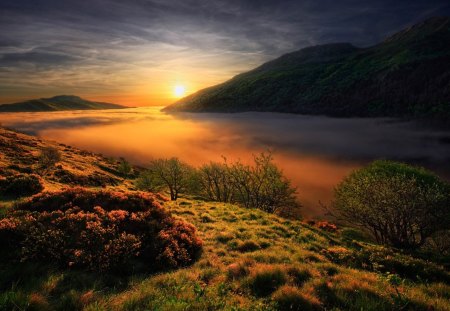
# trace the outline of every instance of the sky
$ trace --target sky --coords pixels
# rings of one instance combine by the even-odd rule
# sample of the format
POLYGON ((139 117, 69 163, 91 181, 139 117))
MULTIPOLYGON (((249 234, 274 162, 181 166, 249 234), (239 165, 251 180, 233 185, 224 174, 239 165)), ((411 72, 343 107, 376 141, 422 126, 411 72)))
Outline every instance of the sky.
POLYGON ((0 104, 65 94, 76 95, 93 100, 117 103, 132 106, 158 106, 172 104, 178 97, 224 81, 239 73, 253 68, 280 55, 313 45, 340 42, 349 42, 359 47, 374 45, 393 33, 429 17, 450 15, 450 2, 446 0, 278 0, 24 0, 0 0, 0 104))

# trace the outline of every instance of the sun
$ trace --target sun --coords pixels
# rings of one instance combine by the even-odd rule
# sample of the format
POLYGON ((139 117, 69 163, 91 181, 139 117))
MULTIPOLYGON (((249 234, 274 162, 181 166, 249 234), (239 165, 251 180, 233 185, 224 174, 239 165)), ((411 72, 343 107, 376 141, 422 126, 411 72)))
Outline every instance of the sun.
POLYGON ((180 98, 184 96, 186 92, 186 87, 183 85, 175 85, 173 92, 174 90, 174 96, 178 98, 180 98))

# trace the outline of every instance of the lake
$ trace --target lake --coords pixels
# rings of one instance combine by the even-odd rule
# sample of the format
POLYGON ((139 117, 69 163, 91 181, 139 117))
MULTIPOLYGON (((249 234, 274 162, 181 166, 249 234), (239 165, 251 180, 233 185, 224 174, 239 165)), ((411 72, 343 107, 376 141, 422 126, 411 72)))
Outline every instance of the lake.
POLYGON ((223 155, 230 161, 240 159, 245 162, 251 160, 252 155, 269 149, 273 151, 276 162, 298 188, 298 196, 303 205, 303 213, 310 218, 324 214, 319 201, 326 205, 331 201, 334 187, 351 171, 377 158, 393 159, 426 166, 447 179, 450 174, 450 131, 425 128, 414 123, 392 119, 378 119, 356 118, 349 119, 274 113, 242 113, 232 114, 186 113, 168 114, 160 112, 160 107, 116 110, 26 113, 0 113, 0 124, 31 134, 109 156, 124 157, 135 164, 144 165, 154 158, 175 156, 195 166, 211 161, 221 161, 223 155))

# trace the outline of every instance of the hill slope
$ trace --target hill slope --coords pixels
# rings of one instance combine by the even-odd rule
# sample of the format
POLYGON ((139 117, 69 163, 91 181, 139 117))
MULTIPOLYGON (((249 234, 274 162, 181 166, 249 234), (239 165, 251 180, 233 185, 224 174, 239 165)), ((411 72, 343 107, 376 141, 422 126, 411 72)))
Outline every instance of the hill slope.
MULTIPOLYGON (((0 310, 273 310, 450 310, 450 275, 443 267, 396 250, 364 242, 353 232, 343 229, 335 231, 332 227, 286 219, 254 209, 247 209, 231 204, 211 202, 185 197, 175 202, 161 202, 169 211, 195 225, 204 243, 203 253, 200 259, 190 267, 156 274, 140 274, 128 276, 58 268, 50 263, 46 266, 30 263, 0 262, 0 310)), ((61 161, 52 169, 41 174, 46 190, 57 190, 65 187, 82 186, 95 189, 101 186, 124 192, 134 190, 132 179, 122 179, 117 171, 118 163, 99 155, 0 128, 0 178, 20 173, 29 174, 36 165, 38 151, 45 147, 57 148, 61 153, 61 161)), ((11 202, 0 199, 0 216, 7 211, 11 202)))
POLYGON ((49 98, 36 99, 10 104, 4 104, 0 105, 0 112, 31 112, 54 111, 83 110, 115 109, 128 108, 124 106, 116 104, 99 102, 95 102, 83 99, 77 96, 69 95, 62 95, 49 98))
POLYGON ((322 114, 334 116, 431 116, 450 117, 450 17, 437 17, 425 21, 390 37, 380 44, 364 49, 354 47, 348 43, 332 44, 310 47, 280 57, 248 72, 238 75, 222 84, 204 89, 165 108, 165 111, 218 112, 264 111, 287 112, 306 114, 322 114))

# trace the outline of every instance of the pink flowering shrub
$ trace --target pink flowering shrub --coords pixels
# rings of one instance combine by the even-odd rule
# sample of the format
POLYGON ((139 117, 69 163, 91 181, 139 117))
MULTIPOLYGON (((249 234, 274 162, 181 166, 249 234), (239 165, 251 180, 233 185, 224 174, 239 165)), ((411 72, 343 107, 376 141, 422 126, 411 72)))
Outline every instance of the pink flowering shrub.
POLYGON ((195 227, 188 223, 174 218, 162 208, 152 195, 140 193, 122 193, 103 191, 98 192, 77 188, 54 193, 43 193, 16 207, 14 211, 0 221, 0 246, 3 253, 9 254, 10 258, 22 261, 31 261, 54 262, 63 267, 73 267, 99 271, 129 271, 134 265, 145 266, 147 270, 155 270, 185 266, 193 262, 201 251, 202 241, 197 237, 195 227), (55 208, 59 204, 61 209, 55 208))

